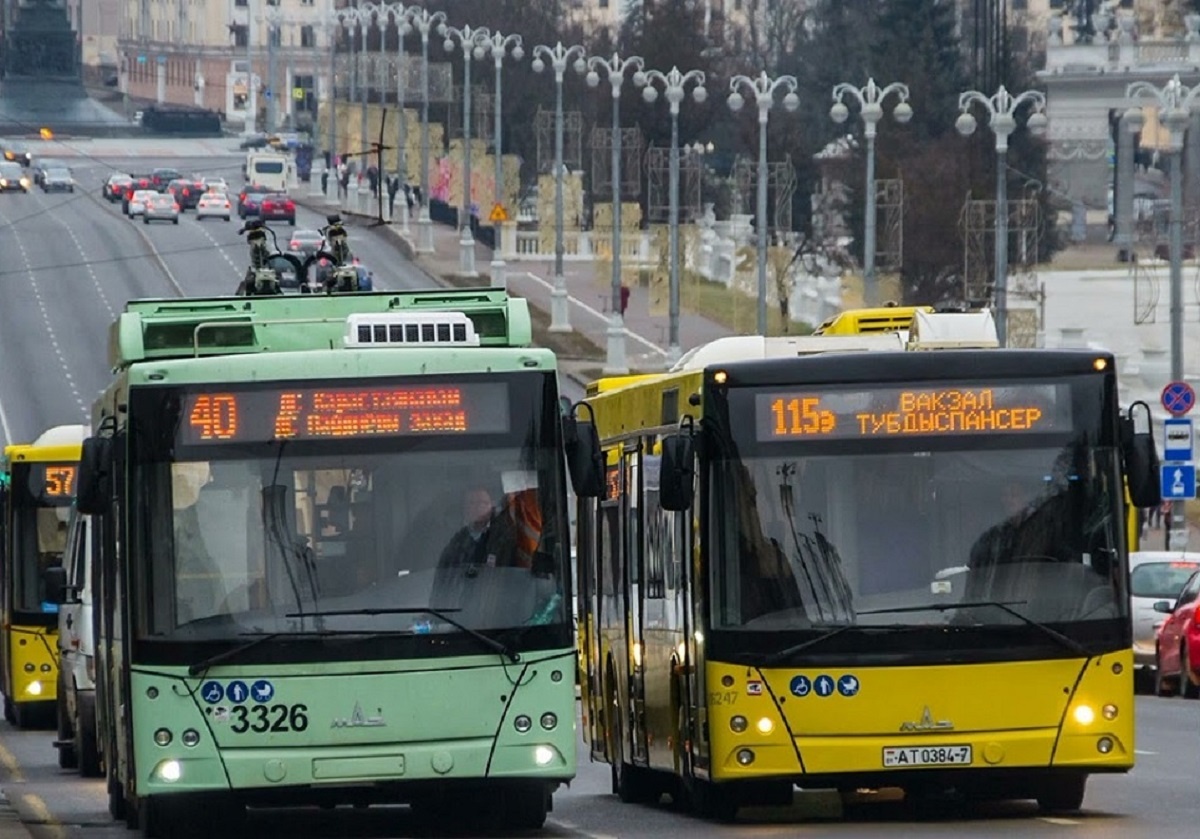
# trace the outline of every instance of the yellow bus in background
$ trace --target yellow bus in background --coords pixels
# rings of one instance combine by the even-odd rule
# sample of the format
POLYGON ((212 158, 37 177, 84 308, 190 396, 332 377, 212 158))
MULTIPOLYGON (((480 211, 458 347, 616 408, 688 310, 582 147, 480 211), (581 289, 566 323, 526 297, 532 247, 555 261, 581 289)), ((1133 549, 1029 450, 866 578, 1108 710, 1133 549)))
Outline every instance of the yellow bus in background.
POLYGON ((942 314, 920 311, 903 332, 804 338, 729 337, 688 353, 670 373, 592 387, 587 398, 604 451, 605 493, 578 503, 577 545, 584 736, 593 759, 610 763, 614 791, 626 802, 650 801, 669 793, 705 816, 729 819, 744 805, 791 803, 794 788, 899 788, 916 797, 954 791, 968 798, 1034 798, 1046 813, 1079 809, 1090 774, 1127 772, 1134 764, 1134 701, 1124 495, 1148 506, 1157 499, 1158 478, 1148 410, 1119 410, 1112 355, 1084 350, 997 350, 990 313, 942 314))
POLYGON ((82 443, 87 431, 83 425, 67 425, 50 428, 32 443, 5 446, 0 472, 4 479, 0 492, 3 569, 0 610, 0 690, 4 695, 4 719, 18 727, 52 726, 55 719, 58 679, 57 606, 46 594, 43 576, 47 568, 62 565, 82 443))

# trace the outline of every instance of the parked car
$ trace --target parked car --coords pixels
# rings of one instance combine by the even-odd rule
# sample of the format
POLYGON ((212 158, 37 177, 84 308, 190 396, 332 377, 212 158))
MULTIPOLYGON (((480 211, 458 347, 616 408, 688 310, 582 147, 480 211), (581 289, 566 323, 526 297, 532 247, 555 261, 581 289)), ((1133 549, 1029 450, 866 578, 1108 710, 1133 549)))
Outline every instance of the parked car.
POLYGON ((1200 698, 1200 657, 1200 628, 1196 621, 1197 600, 1200 596, 1200 570, 1190 577, 1174 602, 1166 599, 1156 601, 1153 607, 1156 612, 1167 616, 1159 631, 1156 646, 1156 665, 1155 692, 1160 695, 1167 695, 1173 690, 1185 698, 1200 698))
POLYGON ((218 192, 207 192, 200 197, 196 208, 198 221, 208 218, 220 218, 226 221, 230 221, 232 209, 231 202, 225 194, 218 192))
POLYGON ((44 192, 48 193, 54 191, 59 191, 74 192, 74 182, 73 178, 68 170, 64 168, 54 168, 43 171, 41 181, 41 186, 44 192))
POLYGON ((1157 601, 1174 602, 1193 573, 1200 571, 1200 553, 1173 551, 1141 551, 1130 554, 1130 590, 1135 678, 1150 689, 1157 666, 1156 644, 1157 636, 1156 627, 1164 621, 1163 615, 1154 608, 1157 601))
POLYGON ((31 186, 29 178, 24 172, 20 164, 6 160, 0 163, 0 192, 19 191, 29 193, 31 186))
POLYGON ((106 181, 102 189, 102 196, 111 203, 121 201, 125 190, 132 185, 133 179, 130 175, 121 173, 113 173, 106 181))
POLYGON ((294 226, 296 217, 296 210, 294 201, 285 194, 273 193, 264 196, 259 207, 259 218, 264 221, 280 220, 294 226))
POLYGON ((148 224, 152 221, 170 221, 177 225, 179 223, 180 207, 173 196, 166 194, 158 194, 148 199, 143 214, 143 224, 148 224))

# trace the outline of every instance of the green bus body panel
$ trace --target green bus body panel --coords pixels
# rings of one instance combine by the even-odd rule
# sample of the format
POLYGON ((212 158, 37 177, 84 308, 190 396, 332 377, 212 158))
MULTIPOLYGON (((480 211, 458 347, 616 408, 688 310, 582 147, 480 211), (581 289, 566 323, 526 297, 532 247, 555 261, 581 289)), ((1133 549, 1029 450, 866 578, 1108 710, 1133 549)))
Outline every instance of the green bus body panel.
POLYGON ((471 780, 514 778, 555 782, 571 780, 576 772, 575 698, 572 674, 574 649, 532 653, 515 665, 492 655, 448 659, 278 665, 219 666, 201 678, 188 677, 184 668, 133 667, 131 675, 135 759, 140 796, 207 790, 255 790, 383 781, 471 780), (203 699, 201 687, 215 681, 225 688, 236 680, 249 687, 264 679, 274 691, 268 702, 246 701, 248 730, 235 734, 241 716, 227 698, 211 704, 203 699), (160 780, 155 768, 168 759, 179 761, 182 771, 178 781, 160 780), (200 741, 191 748, 182 744, 182 733, 190 728, 200 733, 200 741), (549 747, 554 757, 544 765, 536 764, 535 749, 549 747), (153 734, 163 728, 173 734, 167 747, 156 745, 153 734), (513 721, 522 714, 530 718, 532 729, 518 733, 513 721), (539 721, 548 712, 557 716, 557 725, 547 732, 539 721), (291 730, 298 713, 304 715, 304 730, 291 730))

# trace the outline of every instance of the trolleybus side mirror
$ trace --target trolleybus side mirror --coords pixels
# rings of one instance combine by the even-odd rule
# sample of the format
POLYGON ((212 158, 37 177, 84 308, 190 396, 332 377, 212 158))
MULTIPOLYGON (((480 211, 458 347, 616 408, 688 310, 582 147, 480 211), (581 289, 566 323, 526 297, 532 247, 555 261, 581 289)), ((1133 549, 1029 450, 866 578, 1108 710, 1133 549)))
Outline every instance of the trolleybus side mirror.
POLYGON ((43 572, 43 580, 45 591, 45 600, 56 605, 63 605, 67 599, 67 570, 62 566, 47 567, 43 572))
POLYGON ((1132 404, 1125 416, 1121 418, 1121 444, 1130 499, 1134 506, 1141 508, 1154 507, 1161 503, 1161 488, 1160 465, 1152 429, 1150 411, 1147 403, 1138 401, 1132 404))
POLYGON ((695 452, 693 437, 689 434, 675 434, 663 439, 660 477, 659 482, 659 497, 661 508, 670 511, 683 511, 689 509, 693 501, 695 452))
POLYGON ((107 437, 92 437, 83 441, 77 486, 76 507, 82 514, 97 515, 107 512, 111 498, 112 439, 107 437))
MULTIPOLYGON (((597 429, 594 421, 589 422, 578 419, 573 409, 563 417, 563 435, 565 454, 573 488, 576 496, 593 498, 601 496, 604 485, 604 463, 597 429)), ((590 414, 590 406, 585 406, 590 414)))

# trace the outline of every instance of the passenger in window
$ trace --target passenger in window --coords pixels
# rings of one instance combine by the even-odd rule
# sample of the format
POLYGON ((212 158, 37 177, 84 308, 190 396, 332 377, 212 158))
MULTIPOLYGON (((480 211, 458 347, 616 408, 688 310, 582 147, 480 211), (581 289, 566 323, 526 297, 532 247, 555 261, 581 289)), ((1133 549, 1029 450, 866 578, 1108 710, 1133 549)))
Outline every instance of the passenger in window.
POLYGON ((477 486, 467 490, 463 498, 463 527, 457 530, 441 553, 438 563, 438 576, 461 569, 468 575, 473 575, 481 567, 500 567, 513 565, 516 552, 516 540, 510 517, 497 514, 492 493, 485 487, 477 486))

